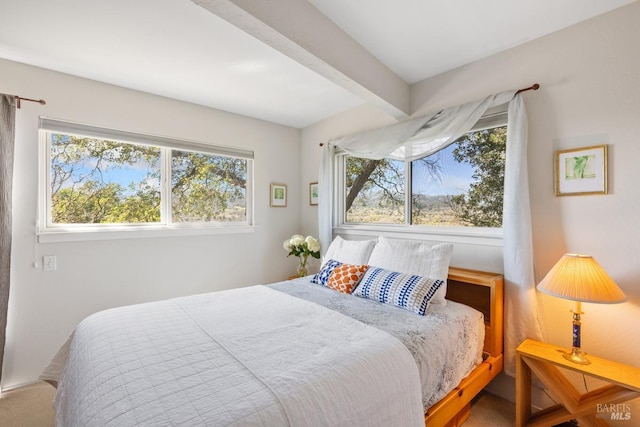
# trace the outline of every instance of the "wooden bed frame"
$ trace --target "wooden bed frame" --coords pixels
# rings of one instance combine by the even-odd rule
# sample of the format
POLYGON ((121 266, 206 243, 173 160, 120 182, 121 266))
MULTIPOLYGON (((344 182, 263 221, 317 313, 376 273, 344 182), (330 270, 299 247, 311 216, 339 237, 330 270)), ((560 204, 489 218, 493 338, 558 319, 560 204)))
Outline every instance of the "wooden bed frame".
POLYGON ((471 409, 471 400, 503 370, 503 276, 499 274, 458 268, 450 266, 448 275, 447 290, 447 299, 468 305, 482 312, 485 319, 485 338, 483 352, 483 362, 479 365, 453 390, 429 409, 425 415, 425 425, 429 427, 458 427, 469 417, 471 409))

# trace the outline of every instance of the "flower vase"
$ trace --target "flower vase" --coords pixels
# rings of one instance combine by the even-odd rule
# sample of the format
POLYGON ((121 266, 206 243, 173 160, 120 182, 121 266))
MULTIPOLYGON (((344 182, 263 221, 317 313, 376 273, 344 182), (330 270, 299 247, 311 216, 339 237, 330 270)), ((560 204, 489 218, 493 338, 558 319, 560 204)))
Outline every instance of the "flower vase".
POLYGON ((299 256, 300 262, 297 269, 298 275, 298 277, 303 277, 307 275, 307 259, 308 255, 304 254, 306 255, 301 255, 299 256))

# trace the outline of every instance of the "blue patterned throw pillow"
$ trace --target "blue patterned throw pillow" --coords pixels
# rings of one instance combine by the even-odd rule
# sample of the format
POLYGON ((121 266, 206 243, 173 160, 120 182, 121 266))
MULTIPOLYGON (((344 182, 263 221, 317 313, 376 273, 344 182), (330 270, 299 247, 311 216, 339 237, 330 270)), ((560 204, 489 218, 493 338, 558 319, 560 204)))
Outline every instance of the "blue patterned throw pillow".
POLYGON ((341 262, 331 259, 325 263, 320 270, 311 280, 312 284, 313 283, 319 284, 323 286, 327 286, 328 281, 331 274, 335 268, 342 264, 341 262))
POLYGON ((376 267, 370 267, 365 274, 360 283, 353 293, 355 295, 384 303, 391 304, 414 312, 420 315, 424 315, 428 307, 429 303, 437 291, 444 283, 442 280, 395 272, 376 267))

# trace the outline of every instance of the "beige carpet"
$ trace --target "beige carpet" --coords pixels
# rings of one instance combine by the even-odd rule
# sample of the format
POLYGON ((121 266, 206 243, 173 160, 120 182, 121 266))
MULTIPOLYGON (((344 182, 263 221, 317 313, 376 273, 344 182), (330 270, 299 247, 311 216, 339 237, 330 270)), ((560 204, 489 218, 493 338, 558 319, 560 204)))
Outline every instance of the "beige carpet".
POLYGON ((51 403, 56 390, 47 383, 42 382, 34 385, 13 390, 0 394, 0 426, 5 427, 43 427, 54 426, 54 419, 55 415, 51 403))
POLYGON ((506 400, 489 393, 481 392, 472 402, 472 409, 470 417, 463 424, 464 427, 511 427, 515 426, 515 404, 506 400))
MULTIPOLYGON (((54 413, 51 404, 55 391, 53 387, 45 383, 39 383, 34 385, 10 391, 0 395, 0 427, 43 427, 54 426, 54 413)), ((514 425, 515 415, 515 409, 512 403, 487 393, 482 393, 474 402, 470 418, 464 423, 464 427, 510 427, 514 425)))

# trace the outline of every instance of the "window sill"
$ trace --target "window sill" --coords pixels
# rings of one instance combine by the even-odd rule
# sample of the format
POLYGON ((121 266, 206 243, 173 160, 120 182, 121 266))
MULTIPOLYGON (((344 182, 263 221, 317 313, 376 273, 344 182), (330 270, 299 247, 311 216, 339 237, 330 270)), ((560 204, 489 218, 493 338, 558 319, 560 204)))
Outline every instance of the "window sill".
POLYGON ((393 238, 397 238, 465 244, 488 246, 503 246, 503 236, 502 229, 494 228, 464 227, 436 227, 397 225, 352 224, 344 224, 333 228, 333 233, 345 236, 372 236, 376 237, 382 235, 393 238))
POLYGON ((58 229, 40 230, 37 235, 38 243, 50 243, 84 241, 127 239, 171 237, 198 236, 220 234, 230 234, 251 233, 255 231, 255 226, 245 225, 235 225, 231 226, 214 226, 150 227, 138 227, 126 228, 120 227, 97 229, 76 229, 64 228, 58 229))

